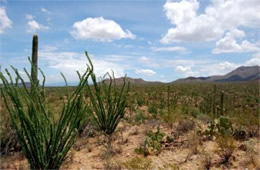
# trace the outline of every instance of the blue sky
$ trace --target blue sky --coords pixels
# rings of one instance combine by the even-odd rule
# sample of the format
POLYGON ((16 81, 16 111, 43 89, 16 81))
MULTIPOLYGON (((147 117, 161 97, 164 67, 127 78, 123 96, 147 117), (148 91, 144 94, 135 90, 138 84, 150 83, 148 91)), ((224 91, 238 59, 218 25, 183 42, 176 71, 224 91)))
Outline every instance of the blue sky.
POLYGON ((47 0, 34 1, 30 0, 0 0, 0 23, 1 49, 0 53, 2 70, 12 65, 18 68, 23 76, 23 67, 30 68, 27 59, 31 54, 31 43, 33 34, 39 34, 39 65, 46 75, 48 84, 56 84, 63 81, 60 72, 64 73, 70 83, 77 82, 76 70, 83 72, 86 68, 87 61, 84 55, 84 50, 88 51, 94 63, 96 74, 100 76, 113 69, 117 78, 126 74, 131 77, 154 81, 170 82, 179 78, 190 76, 204 76, 225 74, 242 65, 260 65, 260 5, 259 0, 213 0, 209 1, 203 0, 142 0, 138 1, 120 0, 87 0, 83 1, 47 0))

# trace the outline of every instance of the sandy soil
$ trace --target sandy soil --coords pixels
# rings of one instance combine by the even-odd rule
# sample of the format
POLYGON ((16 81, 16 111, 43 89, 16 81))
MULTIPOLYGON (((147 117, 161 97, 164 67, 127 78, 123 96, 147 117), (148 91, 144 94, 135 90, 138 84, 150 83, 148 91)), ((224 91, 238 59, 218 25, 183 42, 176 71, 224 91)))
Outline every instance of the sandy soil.
MULTIPOLYGON (((71 150, 68 154, 66 159, 61 168, 62 169, 84 170, 87 169, 125 169, 125 164, 134 158, 142 158, 142 160, 148 160, 152 163, 147 169, 205 169, 206 160, 210 160, 210 169, 260 169, 259 156, 254 159, 256 159, 254 165, 246 162, 247 157, 245 149, 242 147, 246 141, 236 141, 237 146, 228 164, 221 164, 221 158, 218 153, 219 148, 215 140, 200 140, 198 145, 197 152, 193 152, 191 148, 192 145, 196 145, 196 143, 192 143, 194 139, 189 138, 190 134, 195 132, 191 131, 181 135, 172 142, 167 144, 163 144, 162 152, 158 155, 150 155, 145 157, 136 153, 135 149, 139 147, 144 141, 146 133, 149 129, 155 131, 158 125, 160 127, 161 131, 167 135, 172 135, 177 124, 170 126, 167 124, 159 121, 149 120, 144 123, 135 125, 124 122, 119 124, 117 131, 113 137, 112 147, 114 154, 108 154, 105 139, 102 134, 98 134, 94 137, 83 137, 79 138, 71 150)), ((14 155, 7 157, 1 159, 0 169, 28 169, 28 164, 22 153, 15 153, 14 155)), ((255 139, 257 142, 255 149, 260 154, 260 144, 259 139, 255 139)))

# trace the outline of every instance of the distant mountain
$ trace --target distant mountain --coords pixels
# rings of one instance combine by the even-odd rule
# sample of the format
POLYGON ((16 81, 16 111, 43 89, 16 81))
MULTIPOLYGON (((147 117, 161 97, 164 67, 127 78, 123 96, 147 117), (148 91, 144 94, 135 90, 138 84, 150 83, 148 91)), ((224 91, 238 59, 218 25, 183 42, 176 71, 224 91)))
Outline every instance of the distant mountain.
MULTIPOLYGON (((130 84, 135 85, 150 84, 159 84, 163 82, 155 81, 146 81, 140 78, 135 78, 127 77, 126 80, 126 82, 130 82, 130 84)), ((121 78, 116 78, 116 84, 120 85, 123 84, 124 80, 124 77, 119 77, 121 78)), ((109 83, 109 80, 107 79, 104 81, 107 83, 109 83)))
MULTIPOLYGON (((27 87, 31 87, 31 83, 29 82, 25 82, 25 86, 27 87)), ((23 84, 21 83, 18 84, 19 87, 23 87, 23 84)))
POLYGON ((232 82, 249 81, 260 80, 260 67, 258 66, 241 66, 227 74, 222 76, 218 76, 200 77, 190 77, 176 80, 174 83, 178 83, 201 82, 232 82))

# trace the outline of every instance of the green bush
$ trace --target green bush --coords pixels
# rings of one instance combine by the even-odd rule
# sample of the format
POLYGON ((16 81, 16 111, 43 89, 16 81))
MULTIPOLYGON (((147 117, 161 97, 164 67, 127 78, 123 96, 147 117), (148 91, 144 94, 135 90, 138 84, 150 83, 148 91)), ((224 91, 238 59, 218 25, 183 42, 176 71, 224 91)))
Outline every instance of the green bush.
POLYGON ((150 106, 149 104, 148 111, 148 112, 152 114, 154 116, 156 116, 158 112, 157 109, 156 105, 155 104, 151 104, 150 106))
POLYGON ((141 110, 137 110, 137 111, 134 117, 135 122, 139 123, 137 122, 139 122, 143 123, 146 118, 147 120, 147 118, 144 113, 145 112, 141 110))
POLYGON ((141 96, 137 96, 137 102, 138 106, 143 106, 145 103, 145 98, 141 96))

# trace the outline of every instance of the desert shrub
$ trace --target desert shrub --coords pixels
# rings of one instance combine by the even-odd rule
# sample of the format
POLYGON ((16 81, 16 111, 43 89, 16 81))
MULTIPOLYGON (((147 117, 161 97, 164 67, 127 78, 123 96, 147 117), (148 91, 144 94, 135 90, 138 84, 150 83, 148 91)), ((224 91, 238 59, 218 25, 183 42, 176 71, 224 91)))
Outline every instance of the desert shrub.
POLYGON ((178 123, 178 126, 176 127, 176 131, 180 134, 186 133, 190 131, 191 130, 193 130, 195 126, 195 122, 191 119, 183 119, 182 121, 181 119, 178 123))
POLYGON ((201 137, 197 135, 198 134, 194 131, 192 131, 192 132, 188 134, 187 141, 187 147, 189 148, 191 155, 196 154, 200 153, 199 152, 199 146, 201 141, 201 137))
POLYGON ((212 165, 212 155, 208 152, 204 151, 203 153, 202 151, 202 159, 201 157, 202 165, 202 169, 204 169, 209 170, 212 165))
POLYGON ((170 136, 167 135, 166 138, 166 143, 170 143, 174 141, 174 139, 170 136))
POLYGON ((255 137, 259 136, 260 126, 260 121, 259 112, 255 113, 247 112, 246 113, 238 114, 240 115, 235 115, 234 114, 233 119, 237 125, 244 127, 243 128, 247 133, 248 137, 255 137))
POLYGON ((259 153, 256 151, 257 141, 256 139, 251 139, 245 143, 246 147, 245 162, 244 162, 248 168, 249 164, 250 165, 256 166, 259 165, 259 153))
POLYGON ((236 148, 236 142, 233 138, 232 136, 218 136, 216 140, 216 141, 218 145, 219 150, 218 151, 221 158, 222 158, 221 163, 224 164, 228 163, 233 153, 236 148))
POLYGON ((139 107, 144 105, 145 103, 145 99, 143 95, 143 97, 139 95, 137 97, 137 103, 139 107))
POLYGON ((91 107, 87 107, 86 110, 85 121, 81 128, 79 130, 79 136, 82 137, 94 137, 96 134, 98 130, 92 113, 93 113, 93 111, 91 107))
POLYGON ((0 110, 1 115, 0 116, 0 156, 10 155, 10 154, 14 152, 21 151, 21 147, 20 147, 16 133, 14 128, 12 128, 10 119, 7 111, 3 101, 1 97, 0 100, 1 105, 0 110))
POLYGON ((135 170, 139 169, 140 170, 151 169, 151 165, 152 161, 150 159, 144 158, 135 157, 123 163, 123 166, 127 169, 131 170, 135 170))
POLYGON ((134 117, 135 122, 140 123, 138 122, 142 123, 146 120, 144 119, 147 119, 147 116, 143 113, 145 112, 141 110, 137 110, 137 111, 134 117))
POLYGON ((239 140, 241 141, 246 139, 247 137, 246 131, 240 126, 241 127, 239 127, 235 129, 234 130, 233 135, 234 139, 239 140))
POLYGON ((208 123, 212 121, 212 119, 209 115, 205 114, 198 114, 196 118, 202 122, 204 123, 208 123))
POLYGON ((162 150, 162 143, 161 145, 162 140, 165 135, 164 133, 160 132, 160 129, 161 128, 157 127, 157 131, 155 132, 150 131, 148 132, 144 142, 139 148, 135 149, 135 153, 136 152, 145 156, 150 155, 156 154, 157 156, 162 150))
MULTIPOLYGON (((48 108, 44 91, 45 76, 41 70, 43 78, 43 82, 40 88, 38 82, 36 75, 36 80, 24 69, 30 81, 31 87, 31 93, 25 83, 18 70, 12 67, 16 76, 15 81, 9 72, 6 68, 6 73, 9 78, 9 82, 2 72, 0 72, 0 78, 3 84, 3 89, 1 86, 1 95, 3 96, 5 104, 10 116, 12 124, 15 130, 24 154, 29 161, 31 169, 58 169, 61 165, 65 158, 65 157, 72 146, 78 133, 78 129, 83 125, 85 111, 87 106, 83 107, 83 100, 82 91, 89 76, 93 69, 93 68, 88 67, 87 71, 82 75, 78 73, 80 81, 78 85, 71 95, 67 90, 67 101, 63 103, 63 108, 58 121, 54 120, 52 112, 48 108), (22 82, 23 88, 18 87, 19 81, 22 82)), ((32 69, 36 69, 32 63, 32 69)), ((65 77, 62 75, 66 83, 67 84, 65 77)))
POLYGON ((15 129, 14 129, 9 126, 10 127, 6 127, 5 131, 1 132, 0 137, 0 156, 3 156, 8 155, 12 152, 16 152, 21 151, 21 148, 18 142, 18 139, 16 134, 15 129))
POLYGON ((155 104, 150 104, 148 107, 148 112, 150 113, 155 117, 157 114, 158 113, 157 108, 155 104))

